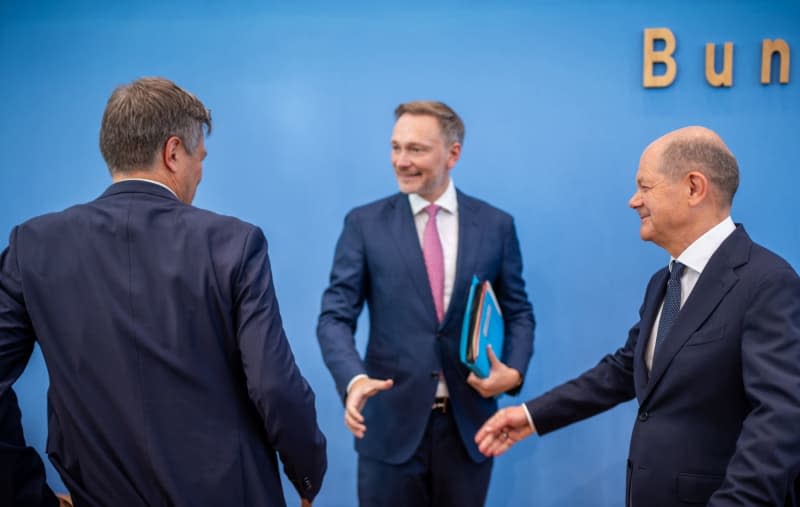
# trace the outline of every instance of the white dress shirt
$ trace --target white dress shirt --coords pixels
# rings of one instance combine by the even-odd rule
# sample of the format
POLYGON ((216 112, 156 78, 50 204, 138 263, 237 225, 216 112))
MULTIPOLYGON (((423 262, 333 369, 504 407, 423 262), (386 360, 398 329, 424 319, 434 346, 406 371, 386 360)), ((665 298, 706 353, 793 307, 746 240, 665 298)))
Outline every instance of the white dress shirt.
MULTIPOLYGON (((735 225, 729 215, 728 217, 702 235, 681 253, 677 259, 671 257, 669 261, 676 260, 686 266, 681 278, 681 308, 690 295, 709 260, 723 242, 735 229, 735 225)), ((645 360, 648 373, 652 368, 657 332, 663 308, 663 300, 650 334, 645 355, 645 360)))

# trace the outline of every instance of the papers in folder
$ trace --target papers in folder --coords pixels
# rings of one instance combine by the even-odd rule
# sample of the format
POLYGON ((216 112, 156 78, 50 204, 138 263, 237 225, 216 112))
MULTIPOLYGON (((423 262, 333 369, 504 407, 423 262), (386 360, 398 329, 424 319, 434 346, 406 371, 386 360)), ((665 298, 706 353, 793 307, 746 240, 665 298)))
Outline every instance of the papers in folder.
POLYGON ((460 347, 460 361, 481 378, 486 378, 491 370, 486 347, 490 343, 499 360, 502 353, 504 338, 504 323, 500 307, 490 283, 486 281, 481 282, 477 277, 473 276, 468 298, 463 324, 460 347))

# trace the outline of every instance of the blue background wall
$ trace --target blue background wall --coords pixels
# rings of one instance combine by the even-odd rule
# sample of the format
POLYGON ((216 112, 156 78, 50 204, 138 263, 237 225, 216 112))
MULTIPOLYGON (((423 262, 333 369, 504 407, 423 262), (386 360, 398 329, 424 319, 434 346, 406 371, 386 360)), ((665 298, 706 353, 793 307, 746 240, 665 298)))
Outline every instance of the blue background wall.
MULTIPOLYGON (((313 0, 293 4, 192 2, 108 3, 0 0, 0 235, 29 217, 97 197, 110 182, 96 143, 101 115, 112 88, 143 75, 165 75, 196 94, 214 111, 214 132, 207 142, 209 154, 195 204, 254 222, 267 233, 286 328, 301 368, 317 392, 320 421, 329 443, 330 468, 317 506, 355 505, 355 454, 330 377, 322 362, 315 336, 315 323, 336 240, 347 209, 396 191, 388 155, 393 108, 401 101, 433 97, 451 104, 465 118, 467 133, 462 160, 453 175, 458 186, 514 214, 525 259, 525 275, 538 322, 536 349, 522 396, 526 399, 578 374, 623 344, 650 274, 668 261, 665 252, 638 239, 638 217, 627 207, 641 150, 654 138, 680 125, 703 124, 720 132, 739 159, 743 180, 732 214, 758 240, 800 267, 800 229, 797 225, 800 147, 800 6, 797 2, 701 1, 669 2, 578 1, 472 2, 443 1, 378 3, 342 0, 334 4, 313 0), (648 90, 641 88, 643 28, 671 27, 677 39, 678 78, 668 89, 648 90), (759 85, 761 39, 783 37, 794 50, 789 85, 759 85), (704 80, 704 43, 735 43, 734 87, 713 89, 704 80), (614 297, 595 297, 600 289, 614 297)), ((487 505, 614 506, 623 504, 625 457, 636 406, 630 403, 546 437, 528 439, 496 462, 487 505)), ((18 384, 28 440, 44 449, 46 370, 37 353, 18 384)), ((59 491, 64 487, 51 467, 48 480, 59 491)), ((288 487, 290 505, 298 499, 288 487)), ((520 402, 506 397, 501 404, 520 402)))

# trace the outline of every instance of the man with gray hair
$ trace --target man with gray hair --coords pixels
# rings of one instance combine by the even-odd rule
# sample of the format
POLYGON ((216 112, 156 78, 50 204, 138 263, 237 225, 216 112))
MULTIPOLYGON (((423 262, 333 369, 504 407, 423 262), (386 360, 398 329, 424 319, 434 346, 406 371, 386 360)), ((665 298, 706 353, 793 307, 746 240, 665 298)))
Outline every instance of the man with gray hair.
POLYGON ((733 223, 729 212, 740 179, 736 160, 718 135, 703 127, 688 127, 671 132, 652 143, 642 155, 636 180, 637 189, 629 203, 640 217, 640 238, 658 244, 671 256, 669 266, 658 271, 649 281, 638 322, 630 331, 624 346, 582 375, 520 406, 504 408, 491 418, 475 436, 480 449, 486 456, 497 456, 534 432, 543 435, 637 397, 639 409, 632 433, 627 468, 626 506, 663 507, 691 504, 715 506, 800 506, 800 278, 786 261, 752 241, 742 226, 733 223))
POLYGON ((22 372, 36 341, 41 348, 50 376, 48 454, 77 505, 285 505, 276 456, 282 460, 286 474, 306 504, 318 493, 326 467, 325 439, 317 426, 313 392, 299 371, 283 329, 268 258, 266 238, 257 226, 190 206, 201 178, 205 154, 204 131, 211 132, 211 114, 194 95, 164 78, 142 78, 113 91, 101 122, 100 147, 114 182, 97 200, 33 219, 13 229, 8 246, 0 257, 0 394, 4 393, 22 372))

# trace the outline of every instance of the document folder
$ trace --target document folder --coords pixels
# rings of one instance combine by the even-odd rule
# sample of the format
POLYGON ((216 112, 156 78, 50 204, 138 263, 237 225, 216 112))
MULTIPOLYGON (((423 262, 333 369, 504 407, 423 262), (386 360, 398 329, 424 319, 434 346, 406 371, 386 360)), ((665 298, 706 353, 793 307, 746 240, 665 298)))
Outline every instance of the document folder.
POLYGON ((504 338, 504 323, 501 310, 489 281, 481 281, 474 275, 468 296, 462 329, 460 348, 460 361, 479 377, 486 378, 490 371, 490 364, 486 349, 487 345, 491 345, 497 357, 501 360, 504 338))

